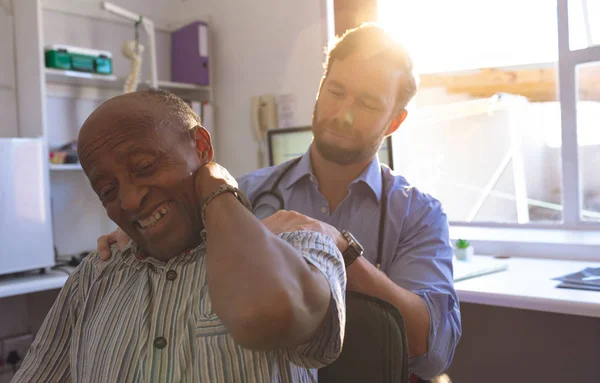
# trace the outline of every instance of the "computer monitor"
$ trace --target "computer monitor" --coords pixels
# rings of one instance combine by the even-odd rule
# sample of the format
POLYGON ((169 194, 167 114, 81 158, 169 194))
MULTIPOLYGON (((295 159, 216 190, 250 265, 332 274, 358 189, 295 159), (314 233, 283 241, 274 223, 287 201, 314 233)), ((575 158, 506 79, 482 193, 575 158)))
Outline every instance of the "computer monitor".
MULTIPOLYGON (((278 165, 292 159, 303 155, 308 149, 313 139, 311 126, 304 127, 299 127, 269 130, 267 134, 269 161, 270 166, 278 165)), ((384 140, 378 154, 379 162, 385 164, 393 170, 393 156, 391 140, 391 136, 384 140)))

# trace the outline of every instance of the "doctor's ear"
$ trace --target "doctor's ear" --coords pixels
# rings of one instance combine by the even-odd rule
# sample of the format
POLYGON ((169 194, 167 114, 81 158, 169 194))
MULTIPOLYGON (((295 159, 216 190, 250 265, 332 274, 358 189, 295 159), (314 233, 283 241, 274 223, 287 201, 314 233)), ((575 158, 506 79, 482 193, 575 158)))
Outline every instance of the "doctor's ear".
POLYGON ((391 134, 398 130, 398 129, 407 117, 408 113, 405 108, 401 110, 401 111, 396 114, 390 123, 386 132, 386 136, 391 134))
POLYGON ((214 158, 214 152, 212 144, 211 139, 210 133, 202 126, 198 125, 190 132, 194 141, 197 152, 202 164, 203 165, 209 162, 212 162, 214 158))

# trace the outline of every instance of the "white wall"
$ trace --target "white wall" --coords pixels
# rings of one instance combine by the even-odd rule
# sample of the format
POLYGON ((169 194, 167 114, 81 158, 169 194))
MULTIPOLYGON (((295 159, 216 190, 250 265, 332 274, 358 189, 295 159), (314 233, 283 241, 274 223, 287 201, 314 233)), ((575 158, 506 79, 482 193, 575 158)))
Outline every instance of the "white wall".
POLYGON ((216 103, 216 124, 218 128, 216 139, 218 160, 235 176, 258 168, 257 145, 253 138, 250 122, 250 101, 252 96, 269 93, 277 95, 293 93, 297 99, 296 120, 297 125, 310 125, 312 118, 312 113, 322 71, 323 51, 326 44, 325 0, 286 1, 268 0, 261 1, 217 0, 204 1, 191 0, 184 4, 179 18, 183 19, 191 12, 211 15, 212 27, 212 45, 211 60, 213 66, 216 103))

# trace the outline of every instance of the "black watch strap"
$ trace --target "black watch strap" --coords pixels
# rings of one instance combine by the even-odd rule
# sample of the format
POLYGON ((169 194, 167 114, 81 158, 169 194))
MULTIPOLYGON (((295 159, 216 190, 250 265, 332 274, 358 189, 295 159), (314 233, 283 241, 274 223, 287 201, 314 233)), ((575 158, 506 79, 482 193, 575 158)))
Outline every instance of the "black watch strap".
POLYGON ((346 269, 359 257, 363 255, 364 249, 351 233, 350 233, 344 229, 341 233, 348 242, 349 245, 347 249, 342 252, 342 257, 343 255, 346 269))

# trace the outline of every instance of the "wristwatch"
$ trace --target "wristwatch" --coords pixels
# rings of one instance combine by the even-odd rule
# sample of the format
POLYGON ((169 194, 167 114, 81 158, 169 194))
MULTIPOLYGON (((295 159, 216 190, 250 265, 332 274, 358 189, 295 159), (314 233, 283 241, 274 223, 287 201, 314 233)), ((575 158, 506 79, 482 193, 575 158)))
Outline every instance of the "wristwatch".
POLYGON ((364 248, 362 246, 351 233, 345 230, 342 230, 341 233, 346 240, 347 240, 349 245, 347 249, 342 252, 346 268, 348 268, 358 257, 362 256, 364 252, 364 248))

